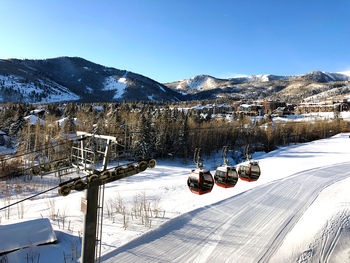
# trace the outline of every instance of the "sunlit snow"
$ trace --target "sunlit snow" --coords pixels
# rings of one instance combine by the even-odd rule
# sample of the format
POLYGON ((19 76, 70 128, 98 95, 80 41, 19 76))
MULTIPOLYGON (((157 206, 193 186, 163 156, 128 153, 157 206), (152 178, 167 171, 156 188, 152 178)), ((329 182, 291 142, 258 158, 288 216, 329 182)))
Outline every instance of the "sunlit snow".
MULTIPOLYGON (((156 199, 159 210, 164 211, 164 217, 152 218, 152 227, 148 228, 140 224, 140 218, 134 219, 129 218, 129 226, 124 230, 122 217, 118 215, 112 218, 108 217, 105 209, 105 216, 103 221, 102 254, 108 253, 150 231, 158 228, 166 222, 168 226, 181 227, 187 222, 183 221, 176 221, 178 216, 196 209, 215 211, 218 202, 232 198, 237 198, 243 194, 262 187, 267 187, 274 182, 293 179, 298 172, 349 161, 350 151, 350 144, 349 133, 337 135, 331 138, 283 147, 269 153, 260 153, 255 156, 259 163, 262 171, 262 175, 257 182, 248 183, 240 180, 233 189, 223 189, 215 186, 211 194, 200 196, 192 194, 188 189, 186 182, 190 169, 195 167, 189 160, 186 164, 181 160, 159 160, 157 167, 125 179, 110 183, 106 186, 105 199, 106 204, 111 201, 122 200, 124 206, 130 211, 133 207, 135 196, 147 196, 152 208, 156 199)), ((2 224, 8 224, 42 217, 48 217, 50 212, 49 200, 55 200, 55 210, 64 211, 67 217, 65 222, 70 222, 69 230, 63 229, 58 220, 50 220, 57 235, 58 244, 48 246, 36 247, 35 251, 39 252, 42 260, 51 258, 50 262, 62 262, 62 258, 51 255, 62 255, 64 250, 70 248, 70 242, 76 241, 81 234, 83 222, 83 215, 80 211, 81 198, 85 193, 73 191, 68 197, 59 197, 56 192, 46 197, 33 200, 25 203, 28 208, 24 219, 18 219, 15 215, 16 207, 11 211, 14 216, 9 219, 2 217, 2 224)), ((284 258, 290 258, 294 252, 298 253, 308 249, 307 245, 312 241, 315 234, 322 230, 324 225, 339 212, 345 209, 350 209, 349 198, 344 196, 350 187, 350 180, 346 179, 340 182, 325 188, 307 210, 304 215, 291 230, 290 235, 297 239, 294 243, 290 243, 286 240, 281 251, 276 252, 284 258), (299 249, 293 246, 300 240, 299 249), (311 229, 308 225, 314 223, 315 227, 311 229), (325 207, 327 211, 322 211, 325 207)), ((225 227, 232 231, 229 225, 216 228, 216 236, 208 236, 208 240, 197 240, 204 243, 206 248, 200 257, 204 262, 214 247, 224 245, 225 241, 220 242, 221 234, 225 233, 225 227)), ((216 166, 222 164, 219 152, 216 156, 204 157, 204 165, 214 173, 216 166)), ((13 259, 20 254, 24 257, 25 253, 19 251, 9 254, 9 259, 13 259)), ((260 209, 274 206, 274 199, 270 203, 260 203, 260 209)), ((266 216, 262 221, 266 232, 270 231, 266 216)), ((274 207, 276 213, 284 213, 287 207, 274 207)), ((205 231, 200 225, 193 225, 193 228, 205 231)), ((246 200, 248 206, 255 204, 253 200, 246 200)), ((216 224, 216 218, 212 217, 209 224, 216 224)), ((111 258, 109 262, 116 262, 119 256, 111 258)), ((288 197, 275 196, 280 199, 288 201, 288 197)), ((240 233, 241 229, 236 229, 235 233, 239 235, 248 233, 240 233)), ((247 215, 247 220, 251 220, 255 215, 247 215)), ((12 202, 16 201, 19 197, 13 197, 12 202)), ((162 261, 158 257, 152 261, 162 261)), ((233 221, 232 228, 237 223, 233 221)), ((200 259, 193 257, 193 261, 200 259)), ((228 216, 231 210, 227 210, 228 216)), ((289 262, 281 260, 277 262, 289 262)), ((189 237, 179 237, 184 239, 189 237)))
POLYGON ((48 79, 44 81, 40 79, 33 81, 28 82, 20 76, 16 76, 12 75, 6 76, 0 75, 0 84, 5 88, 7 88, 19 94, 23 95, 23 102, 34 103, 27 97, 34 94, 39 95, 43 95, 40 101, 33 101, 36 103, 49 103, 61 101, 68 101, 77 100, 81 98, 66 88, 48 79))
POLYGON ((115 76, 110 76, 105 78, 104 84, 104 88, 101 90, 110 91, 115 91, 115 93, 113 99, 117 99, 121 98, 127 87, 127 81, 126 76, 127 78, 127 71, 122 77, 117 80, 115 76))

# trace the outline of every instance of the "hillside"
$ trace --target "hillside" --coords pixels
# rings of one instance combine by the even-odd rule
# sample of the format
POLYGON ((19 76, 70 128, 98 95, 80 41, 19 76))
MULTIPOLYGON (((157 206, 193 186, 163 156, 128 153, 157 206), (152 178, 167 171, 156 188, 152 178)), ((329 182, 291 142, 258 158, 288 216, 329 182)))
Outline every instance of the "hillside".
POLYGON ((151 79, 135 73, 99 65, 78 57, 62 57, 53 59, 37 60, 22 60, 16 59, 0 60, 0 102, 9 102, 42 103, 50 102, 69 101, 92 102, 107 101, 121 101, 125 100, 130 101, 148 100, 163 101, 177 101, 182 99, 182 95, 151 79))

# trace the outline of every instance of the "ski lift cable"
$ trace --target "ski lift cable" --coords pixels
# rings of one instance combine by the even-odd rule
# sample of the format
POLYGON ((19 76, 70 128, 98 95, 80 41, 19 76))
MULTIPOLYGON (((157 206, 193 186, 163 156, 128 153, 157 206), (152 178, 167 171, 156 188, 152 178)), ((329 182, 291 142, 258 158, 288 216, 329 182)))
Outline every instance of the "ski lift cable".
POLYGON ((29 151, 24 153, 12 156, 2 159, 0 159, 0 161, 5 161, 16 158, 27 155, 38 152, 42 151, 59 146, 68 144, 70 142, 75 140, 78 141, 87 139, 85 138, 81 138, 77 137, 72 139, 71 140, 70 138, 68 142, 62 142, 51 145, 47 144, 44 146, 38 149, 33 151, 29 151))
MULTIPOLYGON (((51 145, 47 144, 44 146, 38 149, 33 151, 29 151, 24 153, 9 157, 2 159, 0 159, 0 161, 5 161, 23 156, 38 152, 42 151, 59 146, 68 144, 70 142, 75 140, 80 141, 80 140, 84 140, 87 138, 74 137, 76 138, 72 138, 67 142, 63 142, 51 145)), ((218 126, 216 127, 209 127, 205 128, 201 127, 189 129, 187 131, 194 132, 198 130, 204 130, 223 129, 228 129, 232 127, 222 127, 218 126)), ((141 131, 130 131, 127 133, 132 134, 137 134, 144 133, 141 131)), ((109 133, 112 135, 122 135, 126 134, 122 132, 119 132, 115 133, 109 133)))
POLYGON ((18 201, 14 203, 8 205, 1 208, 0 207, 0 211, 8 208, 15 205, 25 201, 33 198, 48 192, 58 188, 59 187, 61 186, 59 185, 56 186, 51 188, 38 193, 25 198, 18 201))
POLYGON ((38 196, 56 189, 62 186, 62 185, 70 183, 80 179, 85 179, 92 175, 92 173, 87 175, 86 176, 74 178, 67 181, 61 183, 56 186, 53 187, 45 190, 36 194, 30 196, 20 200, 16 202, 0 208, 0 211, 15 205, 20 203, 38 196))
MULTIPOLYGON (((75 182, 79 180, 87 179, 91 176, 94 175, 94 172, 93 172, 81 177, 77 177, 61 183, 56 186, 53 187, 45 190, 36 194, 30 196, 20 200, 16 202, 0 208, 0 211, 8 208, 20 203, 38 196, 51 191, 68 184, 71 183, 75 182)), ((109 170, 114 169, 120 166, 116 166, 108 169, 109 170)), ((132 162, 128 164, 127 165, 134 163, 132 162)))
MULTIPOLYGON (((192 131, 203 130, 207 130, 224 129, 229 129, 234 128, 231 126, 217 126, 213 127, 203 127, 193 128, 189 128, 188 131, 192 131)), ((143 131, 128 131, 128 134, 138 134, 143 133, 143 131)), ((126 133, 124 132, 112 132, 114 133, 110 133, 110 135, 123 135, 126 133)))

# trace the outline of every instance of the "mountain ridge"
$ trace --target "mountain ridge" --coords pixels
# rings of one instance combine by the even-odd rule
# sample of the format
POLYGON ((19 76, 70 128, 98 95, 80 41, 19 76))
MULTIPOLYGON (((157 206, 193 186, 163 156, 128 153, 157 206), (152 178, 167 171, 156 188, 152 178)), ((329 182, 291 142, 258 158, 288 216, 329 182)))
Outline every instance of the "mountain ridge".
POLYGON ((167 83, 161 83, 140 74, 124 70, 104 66, 79 57, 64 57, 44 59, 0 59, 0 102, 41 103, 60 102, 64 101, 91 102, 146 101, 172 101, 214 99, 230 99, 237 100, 248 99, 281 100, 289 102, 297 102, 319 100, 330 98, 350 97, 350 72, 329 72, 315 71, 300 75, 282 76, 267 74, 234 77, 225 79, 203 74, 188 79, 167 83))
POLYGON ((66 101, 97 102, 102 101, 108 102, 125 100, 130 101, 144 100, 173 101, 182 100, 182 95, 173 91, 162 84, 145 76, 139 74, 124 70, 108 67, 94 63, 79 57, 60 57, 56 58, 34 60, 26 59, 16 59, 0 60, 0 97, 3 102, 17 102, 36 103, 66 101), (42 83, 47 83, 46 88, 42 89, 42 83), (61 87, 61 93, 57 93, 57 87, 61 87), (62 95, 62 100, 53 95, 62 95), (29 89, 33 93, 27 93, 29 89))
POLYGON ((225 79, 221 79, 208 75, 198 75, 191 78, 173 82, 165 83, 166 86, 181 93, 186 96, 190 95, 194 98, 199 99, 232 98, 237 100, 244 99, 256 99, 279 100, 294 102, 300 102, 304 100, 309 100, 316 99, 314 95, 323 93, 317 99, 324 99, 332 95, 333 97, 350 95, 350 89, 349 84, 350 76, 341 72, 334 73, 330 72, 314 71, 300 75, 281 76, 269 74, 245 76, 236 77, 225 79), (328 89, 332 92, 327 93, 328 89))

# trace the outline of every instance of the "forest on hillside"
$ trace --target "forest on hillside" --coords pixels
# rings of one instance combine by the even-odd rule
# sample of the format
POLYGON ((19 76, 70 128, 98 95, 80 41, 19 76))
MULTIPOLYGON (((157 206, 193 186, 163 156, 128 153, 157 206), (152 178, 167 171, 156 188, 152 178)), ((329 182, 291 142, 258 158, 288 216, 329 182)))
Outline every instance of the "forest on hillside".
MULTIPOLYGON (((249 144, 250 152, 261 151, 269 152, 280 146, 326 138, 341 132, 350 131, 349 123, 343 120, 336 114, 334 119, 330 120, 307 122, 292 122, 278 123, 272 122, 271 116, 255 119, 233 112, 226 114, 214 114, 209 111, 206 115, 193 108, 184 108, 180 105, 156 103, 112 103, 90 104, 66 103, 55 103, 42 105, 22 104, 10 104, 2 105, 0 112, 0 129, 5 136, 0 137, 0 145, 9 148, 15 148, 17 154, 28 151, 34 151, 55 143, 67 141, 78 131, 84 131, 92 133, 116 136, 124 149, 138 156, 161 158, 182 158, 186 160, 192 159, 195 148, 201 148, 203 154, 208 156, 220 150, 224 146, 228 146, 232 158, 236 163, 244 159, 244 147, 249 144)), ((49 157, 54 155, 48 149, 45 154, 49 157)), ((68 149, 64 153, 69 153, 68 149)))

